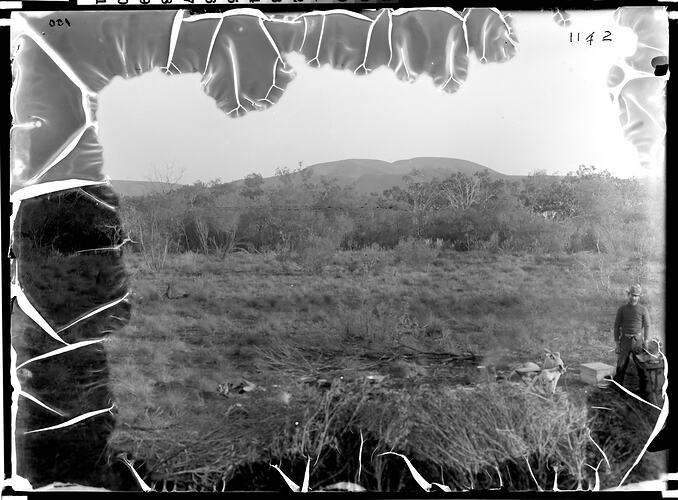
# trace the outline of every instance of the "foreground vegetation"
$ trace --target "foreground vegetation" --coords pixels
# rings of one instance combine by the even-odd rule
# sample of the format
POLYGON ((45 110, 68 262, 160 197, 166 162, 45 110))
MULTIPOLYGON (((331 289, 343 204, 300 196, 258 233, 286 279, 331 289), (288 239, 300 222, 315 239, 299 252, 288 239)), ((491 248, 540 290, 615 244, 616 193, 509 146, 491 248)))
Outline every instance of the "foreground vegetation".
MULTIPOLYGON (((590 398, 606 398, 577 381, 580 362, 599 361, 615 364, 610 329, 627 280, 627 263, 617 263, 611 276, 616 295, 597 289, 595 276, 581 272, 582 266, 595 265, 597 254, 535 256, 527 254, 440 251, 429 262, 407 263, 398 249, 339 252, 318 273, 274 254, 232 254, 224 259, 191 253, 171 257, 165 271, 150 272, 139 255, 128 258, 136 304, 131 321, 108 344, 113 391, 118 405, 117 425, 110 442, 111 449, 127 451, 144 462, 148 480, 165 479, 209 487, 226 483, 229 489, 280 489, 285 485, 268 464, 281 464, 300 478, 308 455, 313 459, 311 487, 317 488, 334 482, 357 480, 361 432, 363 444, 360 484, 375 490, 416 489, 399 458, 377 455, 390 450, 405 453, 437 482, 442 469, 445 481, 456 488, 499 487, 499 475, 510 489, 535 489, 528 467, 541 485, 552 484, 556 466, 561 488, 575 488, 580 482, 593 481, 593 472, 583 463, 599 463, 587 434, 590 428, 609 439, 610 421, 598 430, 590 398), (478 375, 477 364, 490 363, 507 370, 519 361, 540 360, 544 347, 560 351, 569 368, 554 399, 545 400, 511 384, 490 383, 478 375), (226 395, 218 393, 219 383, 234 388, 226 395)), ((635 409, 644 431, 607 441, 609 455, 620 438, 628 444, 620 458, 601 474, 604 487, 616 484, 643 442, 632 443, 651 431, 652 410, 635 409)), ((661 264, 648 265, 646 305, 661 326, 661 264)), ((651 465, 631 477, 655 477, 651 465)), ((620 395, 605 405, 630 404, 620 395)))
MULTIPOLYGON (((516 183, 493 180, 482 174, 429 181, 410 176, 406 188, 361 196, 326 179, 319 181, 281 170, 278 185, 264 189, 260 178, 251 175, 243 185, 196 185, 125 201, 117 212, 115 196, 103 187, 52 194, 22 203, 15 230, 20 285, 42 316, 70 342, 107 336, 106 342, 41 361, 23 375, 25 390, 72 416, 115 402, 115 418, 91 419, 60 432, 22 436, 22 465, 39 483, 68 479, 98 484, 119 452, 131 455, 145 480, 244 490, 287 488, 270 464, 278 464, 298 480, 311 456, 311 487, 317 489, 338 481, 354 481, 371 490, 417 490, 401 458, 383 452, 405 453, 427 478, 459 489, 499 487, 530 489, 552 485, 556 474, 563 490, 593 483, 601 457, 588 434, 605 450, 611 462, 598 467, 602 487, 616 486, 651 431, 657 411, 618 393, 589 387, 578 381, 578 364, 594 360, 614 364, 611 326, 628 284, 641 282, 657 336, 664 339, 662 194, 635 180, 620 180, 586 167, 561 179, 538 175, 516 183), (527 392, 524 387, 480 377, 478 365, 490 363, 506 373, 522 361, 540 361, 544 347, 560 353, 569 367, 553 399, 527 392), (86 450, 81 456, 97 457, 99 469, 82 472, 80 464, 57 459, 62 449, 86 450), (131 297, 110 309, 71 326, 71 321, 129 292, 131 297), (119 249, 127 234, 124 263, 119 249)), ((11 333, 21 361, 60 346, 26 318, 15 313, 11 333)), ((34 429, 59 423, 57 416, 29 403, 21 408, 19 428, 34 429)), ((655 478, 662 466, 657 455, 646 457, 629 479, 655 478)))

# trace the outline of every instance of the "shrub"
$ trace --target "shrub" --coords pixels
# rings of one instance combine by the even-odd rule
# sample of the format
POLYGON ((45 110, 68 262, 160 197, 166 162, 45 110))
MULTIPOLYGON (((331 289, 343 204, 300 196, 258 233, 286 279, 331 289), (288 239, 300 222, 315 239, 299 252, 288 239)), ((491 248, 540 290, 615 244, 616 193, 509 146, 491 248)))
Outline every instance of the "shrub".
POLYGON ((305 270, 314 274, 318 274, 322 272, 324 266, 331 262, 336 249, 336 244, 331 238, 312 235, 307 239, 306 245, 300 249, 299 254, 300 263, 305 270))
POLYGON ((410 266, 417 267, 430 265, 438 257, 439 250, 423 241, 411 237, 399 241, 394 250, 395 257, 397 262, 402 262, 410 266))
POLYGON ((364 248, 356 253, 358 260, 360 271, 367 274, 377 274, 386 265, 386 253, 378 244, 374 243, 368 247, 364 248))

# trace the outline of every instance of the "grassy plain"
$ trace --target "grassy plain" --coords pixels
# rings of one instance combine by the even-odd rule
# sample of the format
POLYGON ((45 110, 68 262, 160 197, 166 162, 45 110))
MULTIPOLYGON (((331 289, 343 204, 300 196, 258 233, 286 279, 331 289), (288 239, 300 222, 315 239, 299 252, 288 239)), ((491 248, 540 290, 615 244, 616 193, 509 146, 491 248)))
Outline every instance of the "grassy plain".
MULTIPOLYGON (((595 360, 614 365, 612 326, 616 309, 625 300, 624 289, 641 271, 655 334, 663 338, 663 265, 637 262, 607 260, 596 254, 544 255, 445 251, 419 259, 380 249, 336 252, 321 267, 272 254, 235 253, 221 258, 192 253, 170 256, 163 271, 150 272, 136 253, 124 256, 131 278, 133 308, 130 323, 110 338, 106 346, 118 419, 109 445, 144 461, 146 477, 211 485, 227 480, 229 488, 270 488, 281 481, 269 463, 282 464, 300 482, 306 455, 312 458, 311 486, 356 479, 374 489, 397 489, 404 486, 393 480, 395 457, 377 457, 388 450, 407 452, 422 467, 454 463, 456 457, 467 457, 466 463, 450 468, 444 480, 458 488, 478 485, 499 486, 499 476, 525 472, 519 456, 528 457, 539 481, 553 480, 553 463, 563 464, 565 486, 576 484, 582 443, 563 445, 560 439, 587 425, 586 401, 588 388, 578 381, 577 365, 595 360), (506 371, 519 362, 541 360, 544 347, 559 352, 569 368, 553 401, 534 397, 514 387, 483 383, 476 365, 489 362, 506 371), (458 429, 488 421, 487 449, 498 446, 502 450, 484 454, 470 442, 460 441, 458 429), (516 409, 498 416, 482 413, 494 404, 516 409), (356 474, 362 433, 364 448, 361 479, 356 474), (218 393, 219 384, 231 384, 229 394, 218 393), (495 434, 506 427, 515 439, 495 434), (530 410, 547 416, 531 421, 530 410), (560 422, 557 433, 549 422, 560 422)), ((510 487, 535 487, 514 478, 510 487)), ((442 480, 434 467, 432 481, 442 480)))

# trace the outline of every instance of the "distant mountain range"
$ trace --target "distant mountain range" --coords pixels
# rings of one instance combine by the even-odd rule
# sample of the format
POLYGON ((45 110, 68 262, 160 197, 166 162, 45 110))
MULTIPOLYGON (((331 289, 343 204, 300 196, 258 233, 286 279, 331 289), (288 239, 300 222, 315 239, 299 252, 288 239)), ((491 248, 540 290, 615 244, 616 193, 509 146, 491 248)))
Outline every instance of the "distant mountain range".
POLYGON ((148 181, 118 180, 112 180, 111 183, 113 190, 120 196, 125 196, 129 197, 142 196, 149 194, 166 191, 170 187, 168 183, 148 181))
MULTIPOLYGON (((402 178, 416 168, 424 179, 443 178, 457 172, 471 175, 476 172, 487 171, 492 178, 516 181, 524 176, 512 176, 500 173, 477 163, 460 159, 436 157, 420 157, 392 162, 367 159, 349 159, 316 164, 303 169, 311 172, 313 181, 323 178, 334 178, 342 186, 348 186, 354 184, 358 192, 364 193, 379 192, 396 186, 403 187, 407 184, 402 178)), ((115 191, 122 196, 138 196, 163 191, 167 186, 161 182, 113 180, 112 184, 115 191)), ((269 177, 264 179, 264 187, 268 186, 277 182, 276 177, 269 177)), ((243 179, 232 182, 237 185, 244 183, 243 179)))

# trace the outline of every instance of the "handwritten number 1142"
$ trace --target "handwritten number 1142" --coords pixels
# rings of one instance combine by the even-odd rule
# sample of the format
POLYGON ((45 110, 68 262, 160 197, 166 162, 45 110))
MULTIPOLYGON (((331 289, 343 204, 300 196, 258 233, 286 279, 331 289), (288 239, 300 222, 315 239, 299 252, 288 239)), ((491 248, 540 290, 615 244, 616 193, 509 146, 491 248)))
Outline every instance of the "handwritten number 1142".
MULTIPOLYGON (((570 32, 570 42, 579 42, 581 41, 588 42, 590 46, 594 41, 595 32, 592 32, 584 38, 581 38, 583 34, 570 32)), ((611 31, 605 30, 603 35, 599 41, 612 41, 611 36, 611 31)))

